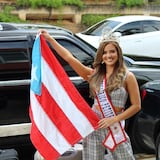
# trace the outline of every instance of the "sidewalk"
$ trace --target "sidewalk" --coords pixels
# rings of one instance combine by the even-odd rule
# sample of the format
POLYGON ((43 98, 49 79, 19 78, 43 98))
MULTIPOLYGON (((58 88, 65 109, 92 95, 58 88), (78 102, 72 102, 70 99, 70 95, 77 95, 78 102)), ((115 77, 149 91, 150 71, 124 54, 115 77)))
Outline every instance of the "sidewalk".
POLYGON ((153 155, 141 154, 136 154, 135 156, 136 160, 156 160, 156 159, 155 155, 151 154, 153 155))
MULTIPOLYGON (((155 155, 151 154, 150 155, 146 154, 135 154, 135 159, 138 160, 156 160, 156 159, 155 155)), ((79 150, 81 151, 83 148, 84 147, 80 144, 76 144, 74 147, 74 149, 79 150)))

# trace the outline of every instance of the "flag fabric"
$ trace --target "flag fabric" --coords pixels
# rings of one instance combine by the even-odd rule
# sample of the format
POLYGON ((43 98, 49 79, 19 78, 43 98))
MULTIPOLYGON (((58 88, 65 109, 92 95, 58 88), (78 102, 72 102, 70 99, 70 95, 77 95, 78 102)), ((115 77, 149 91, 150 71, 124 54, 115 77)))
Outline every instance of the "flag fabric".
POLYGON ((62 67, 48 46, 45 40, 42 35, 36 37, 33 47, 32 54, 31 86, 30 84, 30 118, 32 123, 30 135, 31 140, 36 149, 38 150, 45 160, 55 160, 61 155, 68 150, 75 144, 81 140, 92 132, 97 129, 98 118, 91 109, 85 100, 81 96, 72 83, 62 67))

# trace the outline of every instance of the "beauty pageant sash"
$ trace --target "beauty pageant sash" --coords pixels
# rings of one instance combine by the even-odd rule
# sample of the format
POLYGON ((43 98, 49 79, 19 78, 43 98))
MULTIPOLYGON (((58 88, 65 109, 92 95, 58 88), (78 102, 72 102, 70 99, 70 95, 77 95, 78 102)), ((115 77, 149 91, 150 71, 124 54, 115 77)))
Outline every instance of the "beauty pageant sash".
MULTIPOLYGON (((104 146, 108 148, 112 151, 117 147, 117 145, 125 141, 126 141, 126 136, 123 128, 122 127, 120 122, 117 122, 109 127, 109 132, 106 137, 103 143, 104 146)), ((108 95, 104 89, 105 89, 105 87, 106 83, 105 78, 101 84, 100 89, 100 90, 97 94, 96 92, 96 97, 102 113, 103 115, 103 117, 111 117, 116 116, 116 114, 114 110, 113 106, 110 100, 108 95)))

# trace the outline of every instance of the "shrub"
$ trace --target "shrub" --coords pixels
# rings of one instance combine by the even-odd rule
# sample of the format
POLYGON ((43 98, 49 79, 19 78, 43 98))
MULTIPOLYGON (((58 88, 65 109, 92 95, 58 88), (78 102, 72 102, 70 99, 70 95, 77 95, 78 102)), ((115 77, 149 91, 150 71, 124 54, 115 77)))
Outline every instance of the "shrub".
POLYGON ((22 22, 22 20, 21 20, 16 16, 15 16, 10 13, 13 8, 14 10, 14 7, 9 6, 5 6, 2 12, 0 12, 0 21, 5 22, 22 22))
POLYGON ((26 7, 38 8, 39 7, 56 8, 60 8, 64 6, 65 5, 74 5, 80 7, 78 8, 82 8, 83 4, 81 0, 16 0, 16 4, 19 6, 26 7))
POLYGON ((132 7, 145 5, 144 4, 144 0, 116 0, 116 4, 119 8, 122 7, 130 7, 128 8, 132 7))
POLYGON ((81 21, 82 25, 86 25, 84 26, 88 27, 100 21, 110 17, 117 16, 119 15, 99 15, 87 14, 82 16, 82 20, 81 21))

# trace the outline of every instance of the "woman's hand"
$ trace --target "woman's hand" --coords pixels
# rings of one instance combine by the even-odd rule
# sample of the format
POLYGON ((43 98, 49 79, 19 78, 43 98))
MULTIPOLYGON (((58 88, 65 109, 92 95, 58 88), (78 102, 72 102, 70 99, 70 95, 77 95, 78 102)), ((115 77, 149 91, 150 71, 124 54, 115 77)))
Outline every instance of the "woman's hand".
POLYGON ((114 117, 104 118, 100 120, 98 124, 99 128, 107 128, 115 123, 119 122, 117 121, 117 117, 115 115, 114 117))
POLYGON ((38 32, 38 34, 44 35, 43 36, 48 42, 51 38, 52 40, 52 38, 46 29, 40 29, 38 32))

